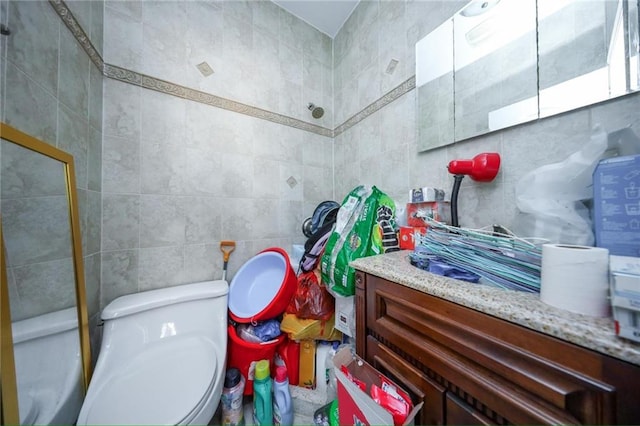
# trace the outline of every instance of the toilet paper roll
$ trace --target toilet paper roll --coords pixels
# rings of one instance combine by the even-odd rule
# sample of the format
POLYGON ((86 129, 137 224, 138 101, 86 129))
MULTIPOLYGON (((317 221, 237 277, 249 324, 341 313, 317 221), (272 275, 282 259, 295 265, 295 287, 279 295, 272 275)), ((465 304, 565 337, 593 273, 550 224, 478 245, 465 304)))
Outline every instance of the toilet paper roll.
POLYGON ((594 247, 557 244, 544 244, 542 250, 541 287, 540 298, 544 303, 573 312, 592 316, 603 317, 610 315, 608 272, 609 254, 607 249, 594 247))

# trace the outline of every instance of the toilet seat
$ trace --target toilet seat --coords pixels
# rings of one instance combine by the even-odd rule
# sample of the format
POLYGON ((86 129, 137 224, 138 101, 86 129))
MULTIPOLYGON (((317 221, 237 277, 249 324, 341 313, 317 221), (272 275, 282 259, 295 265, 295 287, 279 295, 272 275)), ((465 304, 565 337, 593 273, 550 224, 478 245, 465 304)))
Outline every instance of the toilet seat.
POLYGON ((138 425, 151 424, 178 424, 192 416, 193 411, 199 408, 209 395, 216 377, 217 360, 215 346, 211 340, 192 336, 172 336, 151 344, 124 366, 113 366, 118 369, 106 379, 93 396, 84 421, 87 424, 134 424, 138 425))

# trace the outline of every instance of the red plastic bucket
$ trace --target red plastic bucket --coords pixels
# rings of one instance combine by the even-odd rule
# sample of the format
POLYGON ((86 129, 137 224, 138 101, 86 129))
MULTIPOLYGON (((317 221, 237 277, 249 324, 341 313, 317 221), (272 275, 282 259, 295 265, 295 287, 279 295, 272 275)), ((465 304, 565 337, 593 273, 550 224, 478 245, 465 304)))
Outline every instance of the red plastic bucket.
POLYGON ((288 254, 282 248, 273 247, 264 250, 246 262, 233 277, 229 289, 229 315, 235 322, 246 323, 276 318, 284 312, 297 286, 297 278, 291 266, 288 254))
MULTIPOLYGON (((229 317, 237 323, 251 323, 275 318, 284 313, 297 286, 297 278, 291 266, 288 254, 281 248, 274 247, 263 250, 244 264, 233 277, 229 287, 229 317)), ((256 362, 265 358, 270 362, 271 372, 275 372, 274 363, 274 358, 277 348, 286 338, 286 334, 282 334, 274 341, 267 343, 255 343, 246 341, 239 337, 234 326, 228 326, 228 347, 227 368, 234 367, 238 368, 245 378, 246 382, 244 395, 253 395, 253 374, 256 362)))
POLYGON ((238 368, 246 380, 244 395, 253 395, 253 383, 255 364, 259 361, 263 359, 269 360, 271 373, 275 372, 274 361, 274 356, 278 347, 286 339, 286 334, 282 334, 274 341, 267 343, 254 343, 243 340, 238 336, 235 327, 229 324, 228 331, 229 338, 228 347, 227 368, 235 367, 238 368))

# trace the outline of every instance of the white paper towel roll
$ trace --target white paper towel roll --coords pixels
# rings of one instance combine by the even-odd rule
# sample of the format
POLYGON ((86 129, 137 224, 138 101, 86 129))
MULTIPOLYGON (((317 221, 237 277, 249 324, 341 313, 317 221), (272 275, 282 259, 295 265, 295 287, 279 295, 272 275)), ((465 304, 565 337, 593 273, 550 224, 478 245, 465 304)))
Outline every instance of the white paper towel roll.
POLYGON ((609 253, 607 249, 594 247, 557 244, 544 244, 542 249, 541 288, 540 297, 543 302, 553 306, 573 312, 592 316, 603 317, 610 315, 608 276, 609 253))

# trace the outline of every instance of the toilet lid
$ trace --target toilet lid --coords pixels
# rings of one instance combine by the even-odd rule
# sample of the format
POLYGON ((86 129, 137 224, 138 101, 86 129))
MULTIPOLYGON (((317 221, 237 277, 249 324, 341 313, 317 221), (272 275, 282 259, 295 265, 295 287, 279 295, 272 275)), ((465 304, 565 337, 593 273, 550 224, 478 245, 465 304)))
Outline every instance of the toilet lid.
POLYGON ((215 378, 217 362, 215 347, 212 341, 203 338, 174 336, 156 343, 150 344, 149 348, 140 353, 119 371, 115 372, 95 394, 86 419, 86 424, 128 424, 132 425, 159 424, 178 424, 193 411, 207 394, 215 378))

